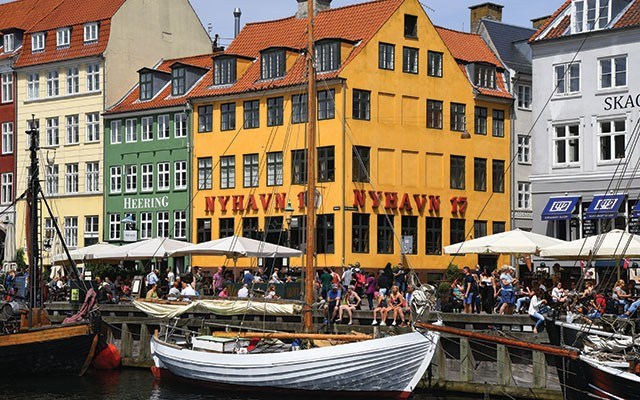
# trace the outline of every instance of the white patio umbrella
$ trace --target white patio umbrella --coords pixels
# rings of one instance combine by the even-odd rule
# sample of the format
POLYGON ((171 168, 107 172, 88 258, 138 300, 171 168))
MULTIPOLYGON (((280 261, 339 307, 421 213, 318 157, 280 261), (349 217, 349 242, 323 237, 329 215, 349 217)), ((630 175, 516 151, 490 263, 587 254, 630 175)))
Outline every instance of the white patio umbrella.
POLYGON ((158 258, 162 258, 179 249, 191 245, 188 243, 167 238, 153 238, 129 244, 100 252, 93 255, 93 259, 100 260, 140 260, 158 258))
POLYGON ((172 256, 185 255, 224 255, 230 258, 247 257, 263 257, 267 258, 286 257, 297 257, 301 256, 302 252, 298 250, 266 242, 238 236, 231 236, 224 238, 210 241, 197 244, 182 248, 170 253, 172 256))
POLYGON ((628 233, 621 230, 613 230, 604 234, 593 236, 543 248, 539 254, 543 257, 562 259, 611 259, 625 257, 640 257, 640 236, 628 233))
MULTIPOLYGON (((92 259, 95 254, 107 251, 118 247, 108 243, 96 243, 96 244, 81 248, 75 249, 70 251, 69 254, 72 260, 76 262, 82 263, 88 260, 92 259)), ((61 253, 55 255, 51 257, 52 264, 61 264, 65 263, 69 259, 65 253, 61 253)))
POLYGON ((514 255, 537 254, 541 248, 565 243, 565 241, 534 233, 517 229, 454 244, 444 247, 445 254, 463 254, 467 253, 474 254, 509 254, 514 255))

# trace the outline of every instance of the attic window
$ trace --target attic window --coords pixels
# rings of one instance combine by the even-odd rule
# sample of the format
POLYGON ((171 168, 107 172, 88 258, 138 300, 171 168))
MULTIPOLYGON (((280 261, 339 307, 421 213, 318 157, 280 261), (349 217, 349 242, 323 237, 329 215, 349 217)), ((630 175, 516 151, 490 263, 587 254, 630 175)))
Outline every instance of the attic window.
POLYGON ((3 39, 4 51, 5 53, 12 52, 15 50, 15 35, 12 33, 8 34, 4 34, 3 39))
POLYGON ((574 0, 573 5, 573 29, 574 33, 603 29, 607 26, 611 19, 611 6, 612 0, 574 0))
POLYGON ((338 69, 340 65, 340 43, 334 40, 332 41, 324 41, 316 44, 315 48, 315 52, 318 72, 330 71, 334 71, 338 69))
POLYGON ((235 83, 236 79, 236 58, 232 57, 226 57, 222 58, 216 58, 214 62, 214 85, 222 85, 231 84, 235 83))
POLYGON ((185 94, 186 90, 186 79, 185 68, 181 67, 177 67, 172 70, 172 95, 177 96, 185 94))
POLYGON ((36 33, 32 34, 32 52, 35 52, 44 51, 45 45, 45 33, 43 32, 38 32, 40 33, 36 33))
POLYGON ((278 49, 276 50, 263 51, 261 59, 262 60, 261 67, 261 79, 272 79, 282 77, 285 75, 285 49, 278 49))
POLYGON ((417 38, 417 16, 406 14, 404 16, 404 36, 410 38, 417 38))
POLYGON ((495 83, 496 79, 496 67, 488 65, 476 64, 474 74, 474 81, 477 86, 482 87, 488 88, 495 89, 496 85, 495 83))
POLYGON ((63 47, 68 47, 70 44, 70 39, 71 29, 67 27, 68 28, 61 28, 57 30, 57 46, 58 48, 63 47))
POLYGON ((98 23, 96 22, 91 22, 93 23, 88 23, 84 25, 84 41, 85 43, 94 42, 98 40, 98 23))
POLYGON ((140 93, 140 100, 150 100, 153 96, 153 77, 151 73, 140 73, 140 81, 139 85, 140 93))

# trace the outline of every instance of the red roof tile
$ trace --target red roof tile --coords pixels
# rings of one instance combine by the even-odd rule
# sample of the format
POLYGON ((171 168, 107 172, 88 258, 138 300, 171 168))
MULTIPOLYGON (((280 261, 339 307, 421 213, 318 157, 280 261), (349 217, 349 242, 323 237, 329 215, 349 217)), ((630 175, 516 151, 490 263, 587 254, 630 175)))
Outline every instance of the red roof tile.
POLYGON ((539 28, 530 39, 530 42, 538 39, 540 34, 548 28, 557 18, 560 14, 566 10, 566 8, 570 6, 572 0, 566 0, 565 3, 560 6, 548 20, 548 21, 539 28))
POLYGON ((52 30, 60 27, 73 26, 90 22, 106 20, 111 18, 126 0, 85 0, 81 1, 75 0, 62 0, 55 9, 44 18, 30 28, 29 32, 38 32, 52 30))
POLYGON ((435 27, 438 33, 443 40, 455 59, 466 63, 481 62, 492 64, 498 67, 502 67, 502 65, 496 56, 491 50, 481 36, 464 32, 449 29, 440 27, 435 27))
POLYGON ((561 21, 558 25, 550 29, 549 30, 547 34, 545 35, 544 39, 552 39, 557 38, 563 36, 570 24, 571 18, 568 14, 561 21))
POLYGON ((0 5, 0 30, 13 29, 27 30, 44 18, 49 13, 64 0, 18 0, 0 5))
POLYGON ((617 28, 623 28, 627 27, 640 25, 640 1, 634 1, 634 2, 621 18, 617 21, 614 27, 617 28))

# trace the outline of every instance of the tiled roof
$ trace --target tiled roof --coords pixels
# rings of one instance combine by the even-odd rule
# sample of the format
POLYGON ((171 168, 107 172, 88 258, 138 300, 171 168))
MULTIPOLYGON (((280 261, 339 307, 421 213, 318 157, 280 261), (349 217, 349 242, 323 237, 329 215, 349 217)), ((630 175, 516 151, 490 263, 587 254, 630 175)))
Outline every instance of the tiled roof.
POLYGON ((541 33, 545 31, 558 17, 562 13, 571 5, 571 0, 566 0, 553 14, 547 21, 547 22, 542 25, 533 35, 529 41, 537 40, 541 33))
POLYGON ((0 30, 13 29, 27 30, 37 23, 46 15, 54 9, 62 0, 18 0, 0 5, 0 30))
MULTIPOLYGON (((193 89, 181 96, 171 96, 171 84, 166 84, 153 99, 146 101, 139 101, 139 87, 137 85, 119 102, 105 113, 105 115, 136 111, 149 110, 184 105, 193 89)), ((170 66, 176 63, 180 63, 210 70, 212 65, 212 54, 204 54, 202 55, 192 56, 164 61, 154 69, 159 71, 170 72, 171 70, 170 66)), ((204 78, 201 78, 195 85, 207 86, 204 80, 208 79, 206 82, 211 82, 211 74, 207 73, 204 78)))
POLYGON ((81 1, 75 0, 58 0, 58 5, 54 10, 29 29, 30 32, 37 32, 46 31, 62 27, 68 27, 83 24, 88 22, 92 22, 106 20, 111 18, 126 0, 85 0, 81 1))
POLYGON ((615 23, 615 28, 623 28, 627 27, 640 25, 640 1, 634 1, 630 7, 619 20, 615 23))
MULTIPOLYGON (((222 87, 200 86, 194 90, 193 97, 203 97, 238 93, 303 84, 306 79, 306 71, 305 60, 303 54, 288 55, 296 58, 293 65, 282 79, 260 81, 260 51, 276 47, 303 50, 307 46, 306 29, 307 20, 290 17, 279 20, 247 24, 225 52, 226 54, 250 57, 256 60, 234 85, 222 87)), ((339 39, 354 43, 362 42, 354 47, 339 70, 317 75, 320 80, 337 78, 343 67, 351 61, 399 7, 404 0, 378 0, 318 12, 314 22, 314 40, 339 39)), ((210 84, 211 79, 207 78, 210 84)))

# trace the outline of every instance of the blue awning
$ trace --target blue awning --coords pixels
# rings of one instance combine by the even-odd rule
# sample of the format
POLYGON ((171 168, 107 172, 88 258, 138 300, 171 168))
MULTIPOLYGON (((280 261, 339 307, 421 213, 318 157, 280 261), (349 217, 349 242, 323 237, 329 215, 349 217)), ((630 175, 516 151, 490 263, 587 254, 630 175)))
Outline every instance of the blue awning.
POLYGON ((575 208, 580 199, 580 196, 566 196, 564 197, 554 197, 550 198, 541 215, 542 220, 569 220, 575 208))
POLYGON ((625 200, 626 194, 616 194, 614 195, 595 195, 594 198, 585 213, 585 219, 600 219, 613 218, 618 216, 620 207, 625 200))
POLYGON ((632 211, 632 216, 635 217, 640 217, 640 201, 638 201, 634 207, 632 211))

